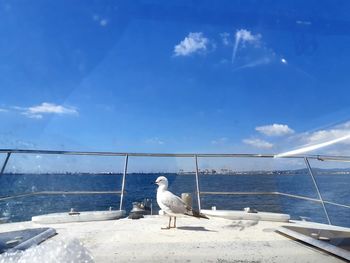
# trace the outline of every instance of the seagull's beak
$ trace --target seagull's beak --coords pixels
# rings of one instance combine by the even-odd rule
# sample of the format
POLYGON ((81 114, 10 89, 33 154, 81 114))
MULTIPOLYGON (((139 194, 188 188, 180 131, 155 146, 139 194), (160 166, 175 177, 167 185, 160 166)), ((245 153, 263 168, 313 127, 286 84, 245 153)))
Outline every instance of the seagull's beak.
POLYGON ((153 184, 158 185, 158 182, 154 182, 153 184))

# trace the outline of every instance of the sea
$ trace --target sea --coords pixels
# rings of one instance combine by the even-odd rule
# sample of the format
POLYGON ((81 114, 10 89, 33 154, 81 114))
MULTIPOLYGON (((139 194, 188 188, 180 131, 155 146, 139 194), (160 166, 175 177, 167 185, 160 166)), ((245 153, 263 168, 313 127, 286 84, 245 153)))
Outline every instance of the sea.
MULTIPOLYGON (((0 219, 10 222, 15 222, 31 220, 32 216, 58 212, 68 212, 72 208, 77 211, 89 211, 118 210, 120 203, 120 194, 70 195, 66 194, 52 195, 38 195, 18 197, 11 199, 1 199, 5 197, 44 191, 116 191, 121 190, 122 174, 4 174, 0 176, 0 219)), ((212 174, 200 175, 199 183, 201 192, 280 192, 314 198, 318 198, 317 192, 310 176, 306 173, 270 174, 272 173, 256 173, 227 175, 219 174, 212 174)), ((253 208, 259 211, 282 213, 290 214, 292 219, 297 219, 305 218, 316 222, 327 223, 326 217, 321 203, 275 195, 201 195, 201 209, 225 209, 241 210, 247 207, 253 208)), ((154 214, 158 213, 159 208, 156 201, 156 186, 154 182, 158 176, 163 175, 169 179, 169 190, 180 196, 183 192, 192 194, 193 207, 198 208, 196 189, 195 174, 185 174, 135 173, 126 175, 125 193, 123 207, 128 214, 132 208, 132 202, 141 202, 147 198, 152 201, 152 210, 154 214)), ((350 205, 350 174, 322 174, 315 177, 323 199, 328 201, 346 205, 350 205)), ((350 227, 350 209, 343 207, 325 204, 332 224, 350 227)))

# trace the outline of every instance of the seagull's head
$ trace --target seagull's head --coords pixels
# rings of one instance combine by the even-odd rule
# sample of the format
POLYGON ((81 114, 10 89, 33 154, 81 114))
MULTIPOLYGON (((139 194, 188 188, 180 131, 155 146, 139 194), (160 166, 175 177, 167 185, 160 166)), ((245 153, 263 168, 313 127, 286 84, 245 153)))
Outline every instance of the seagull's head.
POLYGON ((162 176, 161 176, 157 178, 155 182, 155 184, 156 184, 160 187, 165 188, 163 189, 167 189, 168 185, 168 181, 166 177, 162 176))

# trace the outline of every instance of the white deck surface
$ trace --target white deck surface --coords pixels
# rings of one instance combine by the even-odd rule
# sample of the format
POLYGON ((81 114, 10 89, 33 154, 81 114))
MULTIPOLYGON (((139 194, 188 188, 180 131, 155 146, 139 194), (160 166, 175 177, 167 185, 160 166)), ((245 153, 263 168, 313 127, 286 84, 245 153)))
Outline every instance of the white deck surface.
POLYGON ((6 224, 0 225, 0 232, 4 232, 26 228, 49 227, 55 228, 58 234, 50 240, 57 242, 61 241, 66 242, 72 239, 79 239, 91 253, 95 262, 204 262, 227 263, 289 262, 323 262, 328 263, 344 261, 310 247, 306 246, 274 232, 274 229, 287 223, 255 221, 231 220, 219 218, 213 218, 209 220, 192 218, 177 218, 177 229, 161 230, 161 227, 167 224, 167 217, 161 216, 150 216, 139 220, 124 219, 109 221, 41 225, 29 222, 6 224))

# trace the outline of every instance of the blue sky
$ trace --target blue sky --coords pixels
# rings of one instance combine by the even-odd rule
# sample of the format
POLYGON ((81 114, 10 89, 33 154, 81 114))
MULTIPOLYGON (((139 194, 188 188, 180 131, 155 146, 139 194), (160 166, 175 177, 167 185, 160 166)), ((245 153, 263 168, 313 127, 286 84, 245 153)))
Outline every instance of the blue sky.
MULTIPOLYGON (((132 1, 133 3, 117 1, 36 1, 30 4, 20 1, 1 1, 0 82, 0 148, 18 148, 136 152, 244 152, 279 153, 348 136, 350 131, 349 112, 350 25, 349 4, 341 0, 335 7, 330 0, 323 3, 298 1, 287 3, 264 1, 223 1, 213 6, 205 1, 189 2, 132 1)), ((344 139, 335 146, 319 149, 317 153, 348 154, 349 140, 344 139)))

